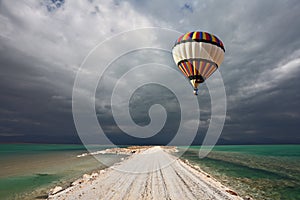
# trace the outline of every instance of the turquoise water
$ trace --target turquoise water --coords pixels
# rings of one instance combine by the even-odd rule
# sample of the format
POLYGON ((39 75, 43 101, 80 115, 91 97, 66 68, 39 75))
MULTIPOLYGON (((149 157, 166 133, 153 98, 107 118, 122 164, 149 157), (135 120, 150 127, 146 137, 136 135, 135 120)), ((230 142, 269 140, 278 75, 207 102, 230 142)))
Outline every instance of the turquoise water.
POLYGON ((188 159, 192 163, 197 165, 210 174, 219 180, 224 184, 234 189, 242 196, 250 196, 255 199, 259 200, 263 199, 270 200, 300 200, 300 145, 230 145, 228 146, 216 146, 210 154, 205 159, 199 159, 198 156, 199 146, 190 147, 188 151, 183 156, 184 159, 188 159))
MULTIPOLYGON (((260 200, 300 200, 300 145, 234 145, 232 146, 216 146, 207 158, 199 159, 198 154, 199 146, 190 147, 188 151, 183 155, 183 159, 187 159, 194 164, 199 165, 202 169, 221 181, 224 184, 234 189, 242 196, 250 196, 255 199, 260 200)), ((79 145, 62 145, 28 144, 0 144, 0 199, 41 199, 46 197, 49 189, 56 185, 67 186, 73 181, 81 176, 85 173, 89 173, 97 169, 106 167, 93 157, 89 156, 78 158, 76 156, 86 152, 85 146, 79 145)), ((105 155, 100 155, 102 160, 105 159, 105 163, 110 162, 112 163, 120 161, 121 156, 105 155)), ((94 146, 95 150, 110 148, 108 146, 94 146)))
MULTIPOLYGON (((46 197, 49 190, 56 185, 67 187, 70 183, 84 174, 106 167, 92 156, 88 156, 77 158, 78 154, 86 153, 85 147, 81 145, 66 145, 44 144, 0 144, 0 199, 41 199, 46 197)), ((112 164, 121 160, 121 156, 115 155, 98 155, 99 159, 112 164)), ((109 148, 108 146, 94 146, 95 151, 98 150, 109 148)))

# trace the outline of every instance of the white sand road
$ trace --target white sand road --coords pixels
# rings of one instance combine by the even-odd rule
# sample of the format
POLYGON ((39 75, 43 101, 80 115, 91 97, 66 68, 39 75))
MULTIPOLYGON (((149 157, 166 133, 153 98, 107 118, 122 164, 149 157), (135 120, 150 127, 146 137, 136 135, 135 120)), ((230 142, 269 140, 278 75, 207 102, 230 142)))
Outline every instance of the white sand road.
POLYGON ((146 199, 163 200, 161 199, 176 200, 201 199, 205 200, 220 199, 220 200, 243 199, 240 197, 227 192, 228 188, 223 185, 212 178, 208 177, 205 173, 192 167, 171 155, 160 147, 152 147, 140 153, 132 155, 127 159, 109 168, 98 176, 82 183, 69 188, 48 198, 52 200, 57 199, 71 200, 80 199, 89 199, 120 200, 126 199, 131 200, 146 199))

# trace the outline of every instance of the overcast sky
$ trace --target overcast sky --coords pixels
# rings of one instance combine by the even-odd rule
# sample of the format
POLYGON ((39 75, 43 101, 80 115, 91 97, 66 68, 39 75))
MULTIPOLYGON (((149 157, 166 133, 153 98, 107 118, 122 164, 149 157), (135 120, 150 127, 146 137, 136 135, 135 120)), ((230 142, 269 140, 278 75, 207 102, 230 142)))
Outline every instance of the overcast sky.
MULTIPOLYGON (((44 0, 20 1, 0 0, 0 142, 32 142, 67 143, 80 142, 74 123, 72 113, 72 91, 76 74, 83 60, 94 47, 106 39, 122 32, 145 27, 161 27, 184 33, 190 31, 201 30, 216 34, 223 42, 226 48, 225 59, 219 69, 224 82, 227 98, 227 114, 224 128, 218 143, 227 144, 287 143, 300 143, 300 29, 300 2, 296 0, 260 0, 246 1, 237 0, 219 1, 215 0, 195 1, 172 0, 168 1, 154 0, 150 1, 88 0, 84 1, 44 0)), ((160 104, 165 108, 167 115, 165 126, 157 135, 146 139, 136 138, 123 133, 117 126, 112 114, 108 99, 110 98, 112 86, 123 74, 125 69, 129 69, 139 64, 157 62, 176 67, 169 52, 142 50, 119 59, 113 63, 102 82, 104 86, 98 86, 96 96, 96 109, 99 122, 106 134, 114 143, 123 144, 135 143, 144 144, 164 144, 171 140, 179 127, 180 119, 180 111, 178 100, 168 88, 155 84, 142 86, 133 94, 129 103, 129 109, 133 121, 142 126, 149 124, 148 109, 154 104, 160 104)), ((195 145, 201 143, 210 121, 210 99, 206 84, 202 84, 198 98, 200 106, 200 123, 198 133, 194 141, 195 145)), ((176 38, 161 37, 158 33, 152 37, 145 34, 136 40, 152 40, 156 43, 169 44, 171 49, 176 38)), ((171 78, 164 75, 155 74, 156 79, 171 78)), ((185 88, 189 81, 182 81, 179 87, 185 88)), ((189 106, 190 112, 199 112, 199 110, 189 106)), ((107 54, 115 50, 116 46, 107 49, 107 54)), ((192 88, 190 92, 192 99, 192 88)), ((137 79, 142 77, 137 75, 137 79)))

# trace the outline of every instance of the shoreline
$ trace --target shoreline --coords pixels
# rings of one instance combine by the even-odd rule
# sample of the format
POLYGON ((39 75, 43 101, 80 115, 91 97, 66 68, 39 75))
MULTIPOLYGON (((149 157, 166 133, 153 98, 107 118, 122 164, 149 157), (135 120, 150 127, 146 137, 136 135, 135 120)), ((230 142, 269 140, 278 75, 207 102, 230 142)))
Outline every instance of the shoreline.
POLYGON ((158 199, 162 196, 156 196, 161 193, 165 195, 165 200, 172 196, 172 199, 187 197, 193 199, 198 199, 201 195, 205 195, 211 198, 236 199, 242 199, 235 191, 223 185, 217 180, 202 170, 197 166, 191 165, 188 160, 177 159, 169 153, 177 151, 176 147, 162 147, 153 146, 149 147, 135 147, 111 149, 104 153, 130 153, 131 155, 125 158, 120 162, 116 163, 110 167, 100 170, 96 170, 89 174, 85 174, 79 179, 71 183, 69 187, 65 188, 58 186, 50 190, 48 200, 59 199, 73 199, 100 198, 120 199, 117 197, 127 197, 127 199, 139 198, 146 199, 158 199), (120 185, 114 192, 111 188, 114 187, 119 180, 124 180, 124 185, 120 185), (160 165, 156 166, 152 166, 156 159, 160 165), (162 164, 166 161, 173 162, 163 166, 162 164), (150 167, 148 171, 140 168, 150 167), (181 188, 183 193, 178 192, 178 188, 181 188), (202 185, 198 189, 195 184, 202 185), (139 164, 139 162, 144 162, 144 165, 139 164), (125 170, 129 170, 129 173, 123 171, 125 170), (135 182, 140 182, 137 186, 135 182), (161 172, 160 176, 157 172, 161 172), (126 182, 130 182, 129 186, 126 182), (142 184, 144 188, 141 189, 142 184), (153 178, 155 176, 157 180, 153 178))
MULTIPOLYGON (((180 155, 180 159, 191 164, 199 167, 223 184, 237 191, 239 195, 245 198, 250 197, 254 199, 289 199, 294 200, 298 199, 300 194, 299 173, 300 167, 299 162, 300 156, 299 151, 300 145, 270 145, 266 146, 232 145, 223 146, 218 145, 214 149, 205 159, 199 159, 198 154, 200 146, 195 146, 191 147, 182 155, 181 146, 176 146, 180 154, 174 153, 175 156, 180 155)), ((50 189, 56 186, 69 187, 71 183, 80 178, 86 173, 90 175, 102 169, 100 162, 92 156, 88 156, 77 158, 77 156, 87 152, 85 146, 71 145, 52 145, 5 145, 2 149, 1 165, 5 173, 0 180, 1 194, 2 198, 7 199, 46 199, 50 189)), ((128 155, 110 153, 94 155, 102 160, 102 156, 106 160, 111 160, 113 163, 122 161, 120 160, 128 155)), ((96 147, 94 151, 104 150, 111 147, 105 145, 103 149, 96 147)), ((119 146, 125 148, 129 146, 119 146)))

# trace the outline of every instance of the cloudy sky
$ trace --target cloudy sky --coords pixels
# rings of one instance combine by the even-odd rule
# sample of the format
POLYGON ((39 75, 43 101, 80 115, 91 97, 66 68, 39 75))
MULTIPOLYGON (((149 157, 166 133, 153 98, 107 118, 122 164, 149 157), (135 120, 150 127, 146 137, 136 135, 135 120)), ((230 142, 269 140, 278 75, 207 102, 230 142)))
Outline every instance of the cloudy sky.
MULTIPOLYGON (((225 59, 219 70, 225 85, 227 100, 227 116, 219 143, 226 144, 285 143, 300 143, 299 131, 300 127, 300 46, 300 2, 296 0, 262 0, 244 1, 236 0, 220 1, 212 0, 198 1, 178 0, 162 1, 158 0, 148 1, 90 0, 82 1, 46 0, 18 1, 0 0, 0 142, 23 142, 76 143, 81 142, 73 121, 72 108, 72 92, 76 75, 83 61, 92 49, 109 37, 114 39, 116 44, 105 48, 104 57, 108 57, 121 48, 129 48, 135 41, 127 38, 120 48, 117 35, 127 31, 149 27, 157 27, 178 32, 167 36, 159 31, 134 37, 137 43, 151 43, 172 47, 176 38, 182 33, 197 30, 207 31, 216 34, 224 42, 226 50, 225 59)), ((147 126, 153 120, 148 112, 152 105, 159 104, 166 109, 161 115, 166 118, 162 128, 157 134, 147 138, 143 135, 135 137, 124 133, 117 125, 113 115, 110 100, 114 86, 125 73, 136 66, 154 62, 176 67, 169 52, 144 49, 117 58, 105 72, 97 87, 95 108, 99 122, 107 137, 115 143, 122 144, 136 143, 143 144, 166 144, 173 138, 180 125, 180 101, 169 88, 156 84, 150 84, 139 87, 132 95, 127 105, 130 115, 130 119, 140 126, 147 126)), ((185 107, 190 113, 200 112, 200 119, 187 118, 186 124, 198 122, 199 128, 193 144, 200 144, 205 135, 211 118, 210 98, 206 84, 202 84, 198 98, 200 108, 195 108, 191 105, 185 107)), ((161 79, 172 80, 166 73, 158 73, 153 75, 157 81, 161 79)), ((123 119, 127 119, 123 104, 116 108, 123 119)), ((151 76, 136 72, 135 77, 139 80, 151 76)), ((189 88, 188 82, 180 81, 177 88, 189 88)), ((126 86, 134 83, 125 79, 120 83, 126 86)), ((89 94, 85 86, 81 95, 89 94)), ((128 91, 118 93, 118 99, 128 91)), ((98 64, 100 71, 107 66, 98 64)), ((86 82, 87 87, 91 80, 87 77, 86 82)), ((86 74, 94 74, 94 71, 87 71, 86 74)), ((191 98, 195 98, 190 90, 191 98)), ((184 90, 181 95, 187 95, 184 90)))

